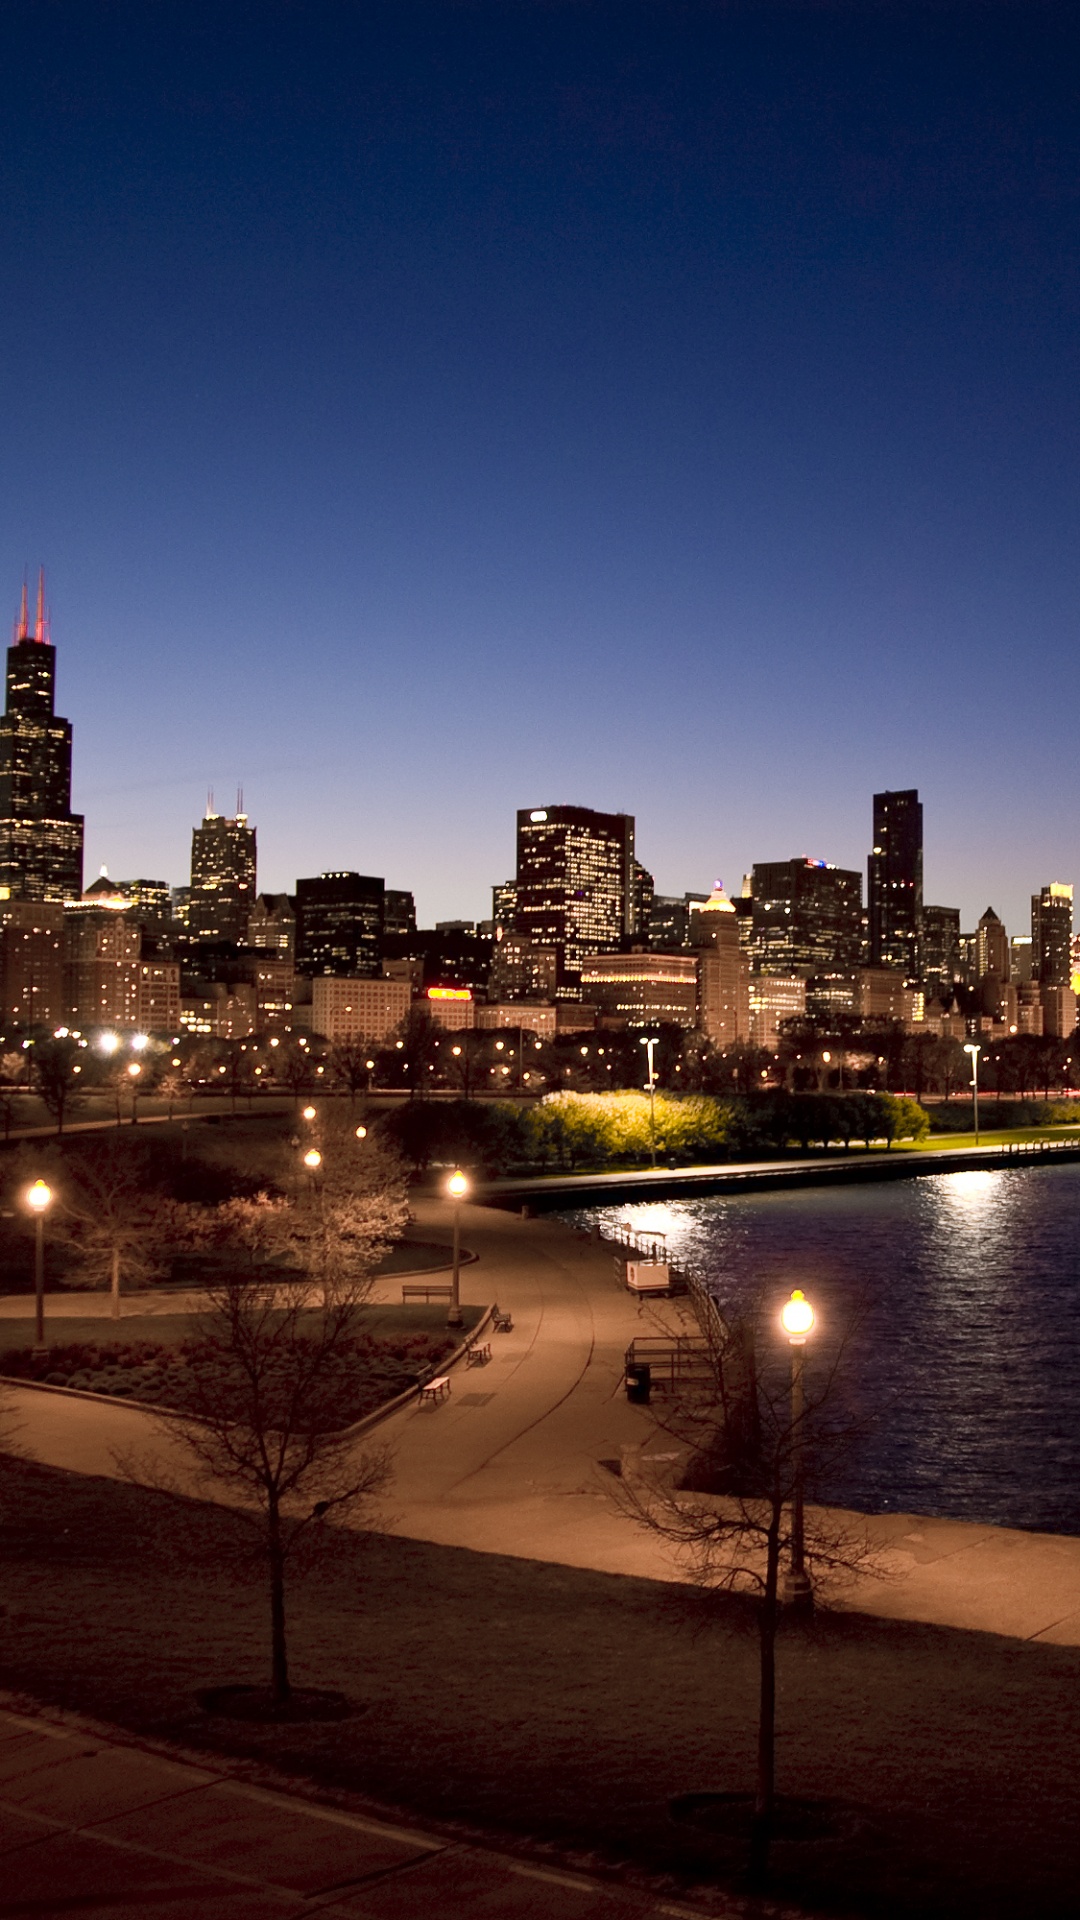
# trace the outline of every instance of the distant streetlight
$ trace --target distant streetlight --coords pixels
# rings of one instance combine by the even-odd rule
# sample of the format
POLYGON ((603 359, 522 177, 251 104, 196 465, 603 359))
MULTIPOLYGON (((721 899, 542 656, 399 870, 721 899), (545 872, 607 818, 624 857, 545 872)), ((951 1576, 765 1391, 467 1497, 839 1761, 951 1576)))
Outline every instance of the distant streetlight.
POLYGON ((131 1082, 132 1110, 131 1125, 137 1124, 137 1100, 139 1088, 138 1084, 142 1069, 139 1063, 132 1062, 128 1065, 127 1072, 131 1082))
POLYGON ((804 1411, 803 1366, 806 1339, 813 1329, 816 1320, 813 1309, 800 1288, 795 1290, 780 1312, 781 1324, 790 1344, 792 1357, 791 1408, 792 1522, 790 1569, 785 1583, 784 1596, 789 1605, 801 1611, 810 1611, 813 1605, 813 1589, 805 1570, 804 1541, 803 1430, 804 1411))
POLYGON ((361 1124, 355 1130, 355 1136, 360 1142, 367 1137, 367 1129, 365 1125, 361 1124))
POLYGON ((317 1116, 317 1111, 313 1105, 307 1105, 302 1111, 302 1116, 306 1121, 310 1122, 314 1121, 317 1116))
POLYGON ((451 1301, 447 1325, 458 1329, 463 1324, 460 1300, 460 1208, 463 1197, 467 1194, 469 1186, 468 1179, 461 1170, 456 1170, 447 1181, 447 1191, 453 1203, 453 1252, 451 1301))
POLYGON ((303 1156, 303 1162, 313 1175, 322 1164, 322 1154, 317 1148, 310 1148, 303 1156))
POLYGON ((978 1062, 982 1049, 980 1045, 975 1043, 966 1043, 963 1050, 970 1056, 972 1068, 972 1078, 974 1126, 974 1143, 977 1147, 979 1143, 979 1104, 978 1081, 978 1062))
POLYGON ((657 1038, 652 1036, 642 1036, 639 1043, 647 1049, 648 1069, 648 1091, 649 1095, 651 1164, 655 1170, 656 1164, 655 1096, 654 1051, 658 1043, 657 1038))
POLYGON ((25 1201, 35 1217, 35 1344, 34 1351, 39 1354, 46 1351, 44 1331, 44 1218, 53 1198, 52 1190, 40 1177, 30 1186, 25 1195, 25 1201))

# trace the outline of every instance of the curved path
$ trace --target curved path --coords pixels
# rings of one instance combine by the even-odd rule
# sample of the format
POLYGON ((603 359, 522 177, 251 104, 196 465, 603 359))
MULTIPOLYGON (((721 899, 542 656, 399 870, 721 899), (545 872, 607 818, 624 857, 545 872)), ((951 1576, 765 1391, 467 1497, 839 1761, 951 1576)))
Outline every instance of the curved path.
MULTIPOLYGON (((612 1503, 610 1463, 665 1449, 647 1410, 628 1404, 623 1393, 623 1355, 631 1337, 677 1325, 686 1310, 679 1302, 639 1303, 616 1284, 611 1254, 555 1224, 468 1206, 462 1209, 463 1237, 479 1259, 461 1270, 463 1300, 498 1303, 513 1314, 513 1331, 490 1335, 491 1361, 485 1367, 455 1368, 450 1397, 438 1406, 407 1403, 375 1430, 393 1449, 395 1470, 385 1525, 389 1531, 442 1544, 664 1580, 680 1578, 660 1542, 629 1523, 612 1503)), ((892 1513, 868 1523, 890 1578, 860 1581, 845 1597, 845 1605, 884 1616, 931 1622, 1080 1646, 1080 1540, 892 1513)), ((47 1464, 87 1474, 117 1475, 117 1457, 135 1453, 183 1483, 155 1417, 120 1403, 12 1388, 20 1449, 47 1464)), ((431 1199, 414 1208, 418 1226, 445 1234, 450 1224, 448 1205, 431 1199)))

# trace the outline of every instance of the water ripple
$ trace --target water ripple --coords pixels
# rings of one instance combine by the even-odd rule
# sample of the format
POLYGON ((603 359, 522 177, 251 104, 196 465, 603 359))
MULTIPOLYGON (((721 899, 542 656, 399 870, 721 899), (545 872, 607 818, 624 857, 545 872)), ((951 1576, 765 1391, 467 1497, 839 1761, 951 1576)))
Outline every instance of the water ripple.
POLYGON ((619 1221, 666 1234, 670 1252, 703 1270, 727 1311, 759 1311, 762 1360, 783 1360, 775 1313, 792 1286, 802 1286, 819 1311, 813 1364, 823 1366, 845 1342, 841 1370, 846 1408, 870 1427, 821 1491, 822 1496, 872 1511, 896 1509, 1080 1535, 1080 1169, 1062 1166, 951 1174, 844 1189, 807 1190, 594 1209, 564 1216, 579 1226, 619 1221))

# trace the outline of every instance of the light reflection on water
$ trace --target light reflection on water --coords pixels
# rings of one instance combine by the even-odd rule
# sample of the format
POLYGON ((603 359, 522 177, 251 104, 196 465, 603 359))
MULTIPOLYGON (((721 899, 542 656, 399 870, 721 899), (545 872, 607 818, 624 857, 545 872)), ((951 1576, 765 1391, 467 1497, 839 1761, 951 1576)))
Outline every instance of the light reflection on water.
POLYGON ((664 1232, 670 1252, 705 1272, 723 1307, 735 1312, 762 1304, 762 1359, 783 1354, 775 1329, 775 1312, 793 1286, 802 1286, 820 1315, 815 1345, 819 1365, 855 1320, 842 1367, 847 1404, 870 1428, 822 1495, 869 1510, 899 1509, 1080 1535, 1080 1170, 1064 1166, 950 1174, 857 1187, 626 1205, 566 1214, 576 1224, 627 1222, 639 1230, 664 1232))

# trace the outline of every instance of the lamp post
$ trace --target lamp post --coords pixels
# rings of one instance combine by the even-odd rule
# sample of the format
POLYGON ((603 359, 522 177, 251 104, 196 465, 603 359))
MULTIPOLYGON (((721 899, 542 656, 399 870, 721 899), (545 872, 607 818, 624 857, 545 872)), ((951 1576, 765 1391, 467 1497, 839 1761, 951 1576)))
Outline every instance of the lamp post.
POLYGON ((456 1170, 447 1181, 447 1191, 453 1202, 453 1253, 451 1299, 447 1325, 456 1329, 463 1325, 460 1298, 460 1202, 468 1191, 468 1180, 461 1170, 456 1170))
POLYGON ((978 1082, 978 1061, 982 1049, 979 1044, 971 1043, 966 1043, 963 1050, 971 1058, 974 1123, 974 1143, 977 1147, 979 1143, 979 1105, 978 1082))
POLYGON ((136 1062, 132 1062, 128 1065, 127 1072, 131 1082, 132 1110, 131 1125, 137 1125, 137 1101, 139 1088, 138 1083, 142 1070, 141 1065, 136 1062))
POLYGON ((39 1177, 26 1192, 25 1199, 35 1217, 35 1341, 34 1352, 40 1354, 46 1351, 44 1331, 44 1219, 53 1197, 51 1188, 39 1177))
POLYGON ((656 1166, 655 1102, 654 1050, 658 1043, 656 1037, 647 1037, 643 1036, 639 1043, 647 1049, 648 1069, 648 1087, 649 1099, 651 1164, 654 1170, 656 1166))
POLYGON ((784 1587, 784 1600, 795 1610, 807 1612, 813 1608, 813 1589, 804 1564, 803 1422, 804 1416, 803 1367, 806 1338, 816 1323, 814 1311, 800 1289, 795 1289, 781 1311, 781 1324, 790 1344, 792 1361, 791 1404, 792 1521, 790 1566, 784 1587))

